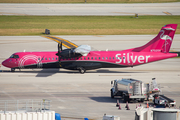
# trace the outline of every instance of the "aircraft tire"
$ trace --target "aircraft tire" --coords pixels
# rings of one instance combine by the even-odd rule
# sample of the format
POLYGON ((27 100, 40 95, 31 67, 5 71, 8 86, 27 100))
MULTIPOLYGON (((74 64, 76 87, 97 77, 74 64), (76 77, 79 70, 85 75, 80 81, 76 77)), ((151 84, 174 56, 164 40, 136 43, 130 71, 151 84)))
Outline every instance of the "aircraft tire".
POLYGON ((111 89, 111 98, 114 98, 113 91, 111 89))
POLYGON ((82 67, 80 67, 79 70, 80 73, 83 74, 87 71, 82 67))
POLYGON ((11 72, 15 72, 15 68, 11 68, 11 72))

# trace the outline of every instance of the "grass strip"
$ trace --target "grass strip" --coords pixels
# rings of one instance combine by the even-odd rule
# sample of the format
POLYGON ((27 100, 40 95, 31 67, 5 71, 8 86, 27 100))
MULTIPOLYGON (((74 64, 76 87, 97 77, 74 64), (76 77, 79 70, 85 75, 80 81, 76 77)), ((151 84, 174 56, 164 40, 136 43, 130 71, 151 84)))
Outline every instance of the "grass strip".
POLYGON ((172 2, 180 2, 180 0, 0 0, 0 3, 86 3, 84 2, 89 3, 157 3, 172 2))
MULTIPOLYGON (((171 16, 165 15, 167 16, 139 16, 138 18, 134 18, 134 16, 0 16, 0 34, 1 36, 6 35, 43 35, 45 31, 45 29, 50 29, 50 33, 53 35, 117 35, 138 34, 157 34, 163 25, 174 23, 176 24, 180 24, 180 16, 171 16)), ((176 33, 180 35, 180 26, 178 26, 176 33)))

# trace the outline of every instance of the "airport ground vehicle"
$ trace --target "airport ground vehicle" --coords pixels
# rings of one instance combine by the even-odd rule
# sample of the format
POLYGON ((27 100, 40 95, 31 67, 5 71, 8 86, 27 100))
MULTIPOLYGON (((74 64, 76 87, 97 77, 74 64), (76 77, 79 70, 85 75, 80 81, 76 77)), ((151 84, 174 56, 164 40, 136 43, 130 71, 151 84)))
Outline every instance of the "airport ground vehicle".
POLYGON ((124 103, 125 102, 132 100, 135 100, 143 102, 145 99, 146 97, 147 99, 147 94, 149 90, 149 84, 147 83, 148 84, 141 82, 143 81, 133 79, 129 78, 131 79, 127 79, 117 80, 111 81, 111 83, 113 86, 111 89, 111 98, 114 98, 114 96, 122 96, 122 98, 124 99, 124 103))
POLYGON ((172 108, 175 104, 176 106, 176 101, 172 99, 167 97, 168 96, 156 94, 154 96, 154 104, 157 105, 164 105, 162 106, 168 107, 172 106, 172 108))
POLYGON ((155 78, 152 78, 152 81, 149 83, 143 83, 142 81, 133 79, 131 78, 124 78, 121 80, 117 80, 111 81, 111 83, 112 87, 110 91, 111 91, 111 98, 114 98, 116 96, 121 96, 123 98, 124 102, 126 102, 132 100, 142 102, 146 99, 146 100, 153 99, 153 95, 161 93, 160 92, 160 85, 157 84, 155 78))

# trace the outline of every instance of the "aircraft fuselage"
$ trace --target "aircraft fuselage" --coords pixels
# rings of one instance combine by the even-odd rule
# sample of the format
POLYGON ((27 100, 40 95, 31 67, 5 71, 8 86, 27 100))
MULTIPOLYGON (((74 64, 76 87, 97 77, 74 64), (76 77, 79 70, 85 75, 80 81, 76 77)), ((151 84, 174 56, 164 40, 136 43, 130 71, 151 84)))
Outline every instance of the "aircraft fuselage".
POLYGON ((77 57, 71 58, 61 58, 61 60, 59 63, 59 59, 57 55, 57 51, 53 52, 21 52, 15 53, 9 58, 5 60, 2 64, 7 67, 12 68, 18 69, 29 68, 63 68, 73 70, 78 70, 80 66, 87 70, 93 69, 104 68, 116 68, 127 67, 131 67, 147 63, 165 59, 175 57, 178 55, 176 54, 170 53, 166 53, 156 52, 158 53, 152 52, 138 52, 118 51, 92 51, 86 56, 77 57))

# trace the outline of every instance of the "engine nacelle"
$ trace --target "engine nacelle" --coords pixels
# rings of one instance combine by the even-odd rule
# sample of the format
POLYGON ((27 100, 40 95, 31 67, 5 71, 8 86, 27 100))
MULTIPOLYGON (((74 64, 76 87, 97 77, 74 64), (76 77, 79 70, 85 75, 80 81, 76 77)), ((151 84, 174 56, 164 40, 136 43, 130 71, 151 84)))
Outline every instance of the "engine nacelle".
POLYGON ((63 58, 73 58, 83 56, 81 54, 77 53, 74 52, 74 48, 72 49, 66 49, 60 52, 60 56, 63 58))

